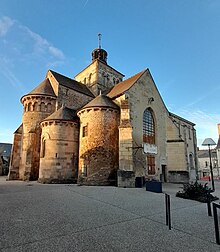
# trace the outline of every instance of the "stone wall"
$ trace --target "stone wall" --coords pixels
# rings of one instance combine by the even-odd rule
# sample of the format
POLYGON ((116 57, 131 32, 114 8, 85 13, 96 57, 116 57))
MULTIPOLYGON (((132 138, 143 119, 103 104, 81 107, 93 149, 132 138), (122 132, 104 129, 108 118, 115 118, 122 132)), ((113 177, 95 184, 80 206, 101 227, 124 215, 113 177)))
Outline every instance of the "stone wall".
POLYGON ((161 167, 167 164, 166 141, 166 117, 168 116, 168 112, 149 72, 147 70, 132 87, 125 93, 127 97, 130 117, 129 121, 132 127, 132 148, 133 170, 135 172, 135 176, 146 176, 149 178, 155 178, 159 180, 162 172, 161 167), (157 147, 157 153, 155 156, 155 174, 151 175, 147 174, 147 155, 143 151, 143 116, 145 109, 151 109, 154 118, 155 126, 155 144, 157 147))
POLYGON ((118 165, 118 136, 119 114, 117 110, 106 108, 92 108, 88 109, 81 110, 78 114, 80 118, 80 137, 79 160, 79 183, 94 185, 116 184, 116 180, 118 165), (87 132, 85 135, 85 127, 87 127, 87 132))
POLYGON ((118 83, 122 81, 123 77, 123 75, 111 67, 98 60, 96 60, 93 62, 86 68, 77 75, 75 77, 76 80, 88 86, 92 93, 97 96, 98 95, 100 90, 104 93, 114 86, 118 83))
POLYGON ((78 161, 79 133, 79 127, 77 122, 65 121, 45 121, 41 123, 42 128, 41 147, 41 153, 40 164, 39 177, 38 181, 44 183, 55 183, 76 182, 77 178, 78 161))
POLYGON ((14 135, 13 145, 11 153, 10 163, 9 170, 8 179, 10 180, 14 180, 19 179, 19 169, 21 153, 22 139, 23 128, 24 127, 20 126, 20 132, 15 132, 14 135))
POLYGON ((40 145, 41 133, 40 122, 56 110, 55 109, 56 100, 54 97, 34 95, 27 95, 22 98, 22 102, 24 107, 24 110, 22 119, 23 127, 23 131, 21 151, 21 158, 19 168, 19 178, 23 180, 34 180, 38 179, 39 170, 40 152, 40 145))
MULTIPOLYGON (((198 166, 196 146, 197 145, 196 141, 196 137, 195 130, 192 124, 181 118, 177 116, 170 115, 167 119, 167 144, 168 166, 168 171, 174 172, 175 171, 179 172, 180 176, 182 182, 182 175, 180 173, 185 172, 189 174, 188 177, 190 180, 196 179, 196 174, 198 171, 198 166)), ((172 182, 174 178, 178 179, 178 176, 172 176, 172 182)), ((184 175, 186 179, 187 176, 184 175)))
POLYGON ((95 97, 91 97, 68 88, 64 86, 60 85, 59 88, 59 95, 57 99, 58 104, 57 109, 59 109, 62 105, 66 105, 65 106, 72 109, 77 110, 81 108, 86 104, 91 101, 95 97))

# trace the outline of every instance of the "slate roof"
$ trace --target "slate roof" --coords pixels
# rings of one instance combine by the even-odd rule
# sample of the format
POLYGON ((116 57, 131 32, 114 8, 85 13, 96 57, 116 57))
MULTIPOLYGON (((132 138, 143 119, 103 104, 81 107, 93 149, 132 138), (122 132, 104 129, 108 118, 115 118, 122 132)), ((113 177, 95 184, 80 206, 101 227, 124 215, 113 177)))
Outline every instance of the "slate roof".
MULTIPOLYGON (((203 149, 205 150, 198 150, 198 158, 209 158, 209 150, 207 149, 203 149)), ((217 156, 216 150, 214 148, 213 150, 212 148, 211 153, 212 158, 216 158, 217 156)))
POLYGON ((51 84, 49 80, 50 79, 45 79, 44 81, 39 84, 36 88, 31 91, 28 95, 46 95, 56 97, 55 93, 54 92, 51 84))
POLYGON ((2 152, 2 156, 4 157, 9 157, 11 153, 12 145, 13 144, 7 143, 0 143, 0 150, 4 151, 2 152))
POLYGON ((115 98, 119 96, 132 87, 138 80, 147 70, 144 70, 131 77, 119 83, 115 86, 112 89, 112 90, 106 95, 111 98, 115 98))
POLYGON ((187 120, 173 113, 169 112, 169 115, 178 119, 179 120, 180 120, 192 125, 192 126, 196 126, 195 125, 194 123, 187 120))
POLYGON ((91 97, 95 97, 94 96, 90 90, 89 90, 87 86, 73 79, 67 77, 51 70, 49 70, 53 75, 60 85, 64 86, 68 88, 91 97))
POLYGON ((76 116, 76 111, 72 109, 68 108, 64 106, 63 106, 60 108, 52 114, 43 120, 44 121, 51 120, 55 120, 72 121, 76 121, 77 117, 76 116))
POLYGON ((119 109, 119 107, 108 97, 104 95, 101 94, 98 96, 83 107, 82 109, 94 107, 99 107, 97 108, 103 107, 108 108, 119 109))

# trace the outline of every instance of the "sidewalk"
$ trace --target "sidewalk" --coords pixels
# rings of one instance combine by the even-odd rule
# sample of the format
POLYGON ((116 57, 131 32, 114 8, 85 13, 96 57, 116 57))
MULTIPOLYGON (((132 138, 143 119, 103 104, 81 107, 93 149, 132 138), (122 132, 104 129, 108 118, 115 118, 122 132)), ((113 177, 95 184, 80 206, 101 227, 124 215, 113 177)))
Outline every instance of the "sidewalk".
MULTIPOLYGON (((164 194, 159 194, 148 192, 143 188, 139 189, 108 187, 92 187, 72 185, 46 185, 35 182, 7 181, 0 177, 0 226, 0 251, 100 251, 183 251, 220 251, 220 246, 215 243, 214 222, 212 217, 208 217, 206 204, 174 197, 176 192, 181 189, 181 185, 175 184, 163 184, 163 191, 171 195, 172 231, 165 224, 165 203, 164 194)), ((216 183, 216 196, 220 191, 220 183, 216 183)))

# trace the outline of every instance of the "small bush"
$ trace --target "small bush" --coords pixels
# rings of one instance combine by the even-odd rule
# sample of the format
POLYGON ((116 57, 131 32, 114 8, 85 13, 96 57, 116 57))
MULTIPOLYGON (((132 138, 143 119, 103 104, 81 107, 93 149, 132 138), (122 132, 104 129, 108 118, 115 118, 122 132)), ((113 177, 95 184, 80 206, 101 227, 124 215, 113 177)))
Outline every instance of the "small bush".
POLYGON ((214 192, 207 186, 207 182, 205 185, 203 185, 200 183, 196 182, 184 185, 183 191, 180 191, 176 193, 176 196, 179 197, 187 199, 195 200, 201 202, 207 203, 209 197, 210 201, 213 201, 218 200, 218 197, 214 196, 210 193, 214 192))

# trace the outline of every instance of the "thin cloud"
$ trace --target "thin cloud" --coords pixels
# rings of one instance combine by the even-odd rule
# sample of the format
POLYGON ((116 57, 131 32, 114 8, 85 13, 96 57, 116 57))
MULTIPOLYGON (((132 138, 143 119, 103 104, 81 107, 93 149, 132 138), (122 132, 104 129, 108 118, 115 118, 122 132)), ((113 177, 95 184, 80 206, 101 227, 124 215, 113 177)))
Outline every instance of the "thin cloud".
POLYGON ((49 66, 58 66, 63 65, 66 59, 64 53, 47 40, 47 39, 36 33, 26 26, 21 24, 17 20, 13 20, 9 17, 0 17, 0 37, 3 37, 0 41, 0 74, 7 79, 9 84, 16 88, 23 93, 25 92, 24 86, 16 75, 16 73, 21 66, 24 68, 29 69, 30 66, 38 65, 46 69, 49 66))
POLYGON ((49 46, 49 52, 55 57, 62 60, 65 58, 63 52, 59 49, 55 47, 51 46, 49 46))
POLYGON ((187 110, 186 109, 178 111, 178 115, 179 115, 196 124, 198 146, 200 146, 203 140, 208 137, 213 138, 215 142, 216 141, 218 140, 218 133, 217 124, 220 123, 220 114, 215 113, 211 113, 201 110, 187 110))
POLYGON ((32 31, 27 27, 22 25, 19 25, 19 28, 26 32, 27 35, 29 35, 33 42, 34 49, 36 53, 42 53, 40 54, 48 53, 52 56, 56 58, 56 59, 63 60, 65 59, 64 53, 59 49, 55 47, 49 42, 44 38, 42 37, 38 34, 32 31))
POLYGON ((9 82, 14 88, 17 88, 14 90, 18 90, 17 89, 22 93, 26 92, 25 91, 24 85, 21 82, 15 75, 12 70, 8 67, 7 62, 8 61, 3 58, 1 59, 0 60, 0 72, 9 82))
POLYGON ((86 0, 84 3, 83 8, 85 8, 88 3, 89 0, 86 0))
POLYGON ((0 21, 0 37, 4 37, 7 33, 14 23, 14 21, 8 17, 5 16, 1 18, 0 21))
POLYGON ((205 94, 199 97, 192 102, 184 106, 184 108, 188 108, 193 106, 203 101, 207 100, 208 97, 210 97, 218 91, 220 90, 220 86, 217 85, 217 87, 213 89, 208 92, 205 92, 205 94))

